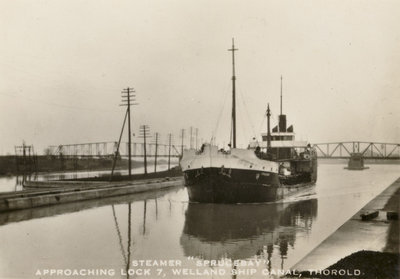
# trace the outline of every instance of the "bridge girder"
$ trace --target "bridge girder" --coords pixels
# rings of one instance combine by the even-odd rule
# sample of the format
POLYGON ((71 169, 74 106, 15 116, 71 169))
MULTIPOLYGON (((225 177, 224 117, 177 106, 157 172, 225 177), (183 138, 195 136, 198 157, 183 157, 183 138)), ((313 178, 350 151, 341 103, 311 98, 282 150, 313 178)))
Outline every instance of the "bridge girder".
MULTIPOLYGON (((57 156, 64 155, 62 156, 79 157, 103 157, 114 156, 116 151, 117 142, 95 142, 91 143, 68 144, 55 146, 49 146, 50 151, 52 155, 57 156), (109 145, 113 147, 111 151, 109 148, 109 145)), ((133 148, 132 157, 144 157, 144 143, 138 142, 132 142, 131 144, 133 148)), ((158 153, 157 157, 168 157, 168 144, 157 143, 157 149, 158 153)), ((179 157, 182 149, 182 145, 171 145, 171 157, 179 157)), ((147 154, 148 157, 154 157, 156 143, 150 143, 146 143, 146 147, 148 151, 147 154)), ((124 143, 126 147, 123 153, 121 149, 119 150, 121 157, 127 157, 128 143, 124 143)))
POLYGON ((386 159, 391 160, 396 159, 400 159, 400 144, 398 143, 367 142, 355 141, 348 141, 346 142, 342 142, 320 143, 313 144, 319 158, 340 159, 350 158, 351 153, 361 153, 365 159, 386 159))

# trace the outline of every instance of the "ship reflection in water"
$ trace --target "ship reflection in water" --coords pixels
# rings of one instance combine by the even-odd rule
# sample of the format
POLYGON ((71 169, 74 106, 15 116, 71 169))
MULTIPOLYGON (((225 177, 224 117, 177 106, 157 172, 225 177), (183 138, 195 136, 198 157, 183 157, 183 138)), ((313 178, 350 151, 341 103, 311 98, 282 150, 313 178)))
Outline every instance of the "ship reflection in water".
POLYGON ((186 211, 184 228, 180 239, 180 243, 186 257, 194 257, 204 260, 217 260, 228 259, 232 260, 259 259, 265 259, 266 268, 284 268, 284 261, 288 254, 289 250, 294 249, 297 233, 303 233, 308 234, 317 215, 318 199, 312 199, 289 203, 253 204, 230 205, 226 204, 202 204, 190 203, 186 211))

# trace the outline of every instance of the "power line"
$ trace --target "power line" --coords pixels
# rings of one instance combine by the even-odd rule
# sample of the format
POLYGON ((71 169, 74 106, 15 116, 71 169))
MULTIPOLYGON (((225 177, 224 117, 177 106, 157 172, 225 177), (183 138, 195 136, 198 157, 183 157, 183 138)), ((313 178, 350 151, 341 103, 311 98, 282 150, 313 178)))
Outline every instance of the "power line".
POLYGON ((15 94, 11 94, 2 92, 0 92, 0 96, 1 95, 7 96, 15 98, 20 98, 27 101, 38 103, 50 106, 54 106, 68 109, 81 110, 91 111, 95 111, 112 112, 117 113, 117 110, 101 109, 97 108, 93 108, 76 106, 71 106, 57 103, 51 102, 46 101, 42 99, 36 99, 28 97, 23 96, 19 96, 15 94))

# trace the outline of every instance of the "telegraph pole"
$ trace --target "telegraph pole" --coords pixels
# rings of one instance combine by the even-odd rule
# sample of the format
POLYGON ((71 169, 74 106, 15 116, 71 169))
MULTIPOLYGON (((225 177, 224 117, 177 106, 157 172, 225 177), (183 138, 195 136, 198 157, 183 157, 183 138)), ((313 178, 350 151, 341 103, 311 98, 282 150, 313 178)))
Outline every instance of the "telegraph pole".
POLYGON ((131 103, 136 100, 135 99, 136 95, 134 94, 135 90, 132 88, 128 87, 125 89, 123 89, 122 94, 122 102, 121 106, 127 106, 128 129, 128 173, 130 178, 131 176, 131 166, 132 168, 131 159, 131 121, 130 108, 132 105, 136 105, 136 103, 131 103))
POLYGON ((146 138, 149 137, 149 126, 147 125, 141 125, 140 128, 140 138, 141 136, 144 140, 144 147, 143 145, 144 151, 144 169, 146 175, 147 173, 147 160, 146 143, 146 138))
POLYGON ((198 128, 196 128, 195 132, 196 131, 195 145, 197 151, 198 148, 198 128))
POLYGON ((128 160, 129 164, 128 165, 129 173, 129 177, 131 177, 131 123, 130 106, 130 97, 131 99, 130 93, 130 89, 128 86, 127 91, 127 95, 126 93, 127 98, 127 102, 128 118, 128 145, 129 143, 128 150, 128 160))
POLYGON ((185 130, 183 128, 181 131, 181 156, 183 156, 184 141, 184 134, 185 130))
MULTIPOLYGON (((110 177, 110 181, 112 181, 113 176, 115 167, 116 165, 116 161, 118 157, 119 153, 119 149, 123 133, 127 117, 128 113, 128 111, 126 111, 122 127, 118 143, 116 141, 115 146, 115 151, 116 149, 114 156, 113 162, 112 169, 110 177)), ((74 152, 77 153, 77 151, 74 152)), ((76 163, 77 165, 77 160, 76 163)), ((77 159, 77 156, 76 157, 77 159)))
POLYGON ((193 127, 190 127, 190 149, 194 148, 193 147, 193 127))
POLYGON ((159 135, 156 131, 155 136, 155 157, 154 161, 155 159, 154 166, 154 173, 156 173, 157 167, 157 163, 158 147, 158 137, 159 135))
POLYGON ((172 135, 170 132, 169 137, 169 144, 168 159, 168 170, 170 170, 170 161, 171 147, 171 139, 172 135))

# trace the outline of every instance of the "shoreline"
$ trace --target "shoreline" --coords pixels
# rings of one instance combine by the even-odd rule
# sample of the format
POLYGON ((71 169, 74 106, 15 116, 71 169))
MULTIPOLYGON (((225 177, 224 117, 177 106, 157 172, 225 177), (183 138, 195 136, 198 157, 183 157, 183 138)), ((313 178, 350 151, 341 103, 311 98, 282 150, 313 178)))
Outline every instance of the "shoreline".
MULTIPOLYGON (((398 278, 399 272, 397 265, 399 258, 399 220, 390 220, 386 217, 387 212, 395 212, 400 213, 399 205, 400 201, 400 176, 384 190, 348 220, 326 239, 306 256, 291 268, 301 272, 303 278, 335 278, 329 271, 346 268, 350 270, 362 270, 363 274, 361 278, 398 278), (361 214, 365 214, 378 211, 378 216, 366 221, 361 221, 361 214), (327 275, 322 274, 312 274, 309 270, 327 270, 327 275)), ((349 278, 344 275, 336 278, 349 278)))
MULTIPOLYGON (((67 172, 90 171, 96 171, 111 170, 113 163, 113 158, 108 157, 88 158, 75 158, 67 157, 63 158, 51 156, 43 156, 45 155, 36 156, 34 161, 33 158, 27 159, 26 165, 20 163, 17 167, 17 157, 13 154, 8 156, 0 156, 0 177, 4 177, 16 175, 43 174, 54 172, 61 172, 59 173, 67 172)), ((116 170, 121 170, 128 169, 128 159, 124 158, 119 158, 116 163, 116 170)), ((132 163, 132 169, 139 168, 144 166, 143 157, 139 160, 133 158, 132 163)), ((159 158, 157 161, 157 165, 166 164, 167 160, 164 158, 159 158)), ((155 166, 153 158, 148 158, 149 167, 155 166)))

